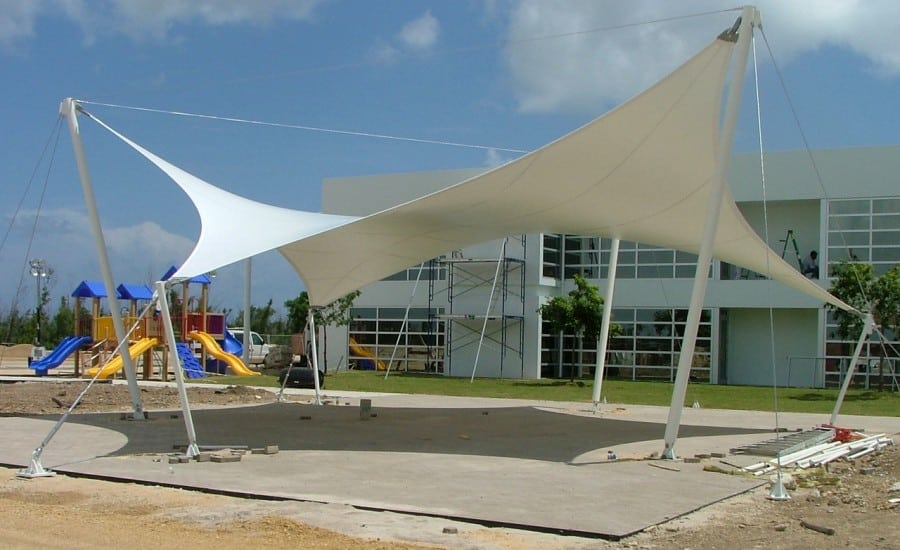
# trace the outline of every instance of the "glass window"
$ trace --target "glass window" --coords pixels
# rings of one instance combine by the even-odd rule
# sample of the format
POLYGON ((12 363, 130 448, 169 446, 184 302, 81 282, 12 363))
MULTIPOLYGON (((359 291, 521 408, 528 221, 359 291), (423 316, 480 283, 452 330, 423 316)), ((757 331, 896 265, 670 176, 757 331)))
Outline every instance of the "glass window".
POLYGON ((872 245, 877 246, 881 245, 894 246, 900 245, 900 231, 878 231, 872 233, 872 245))
POLYGON ((870 240, 870 232, 866 231, 833 231, 829 233, 828 240, 830 245, 834 246, 839 245, 850 245, 854 246, 863 245, 868 245, 870 240))
MULTIPOLYGON (((900 262, 900 198, 893 197, 850 201, 830 201, 829 206, 829 227, 852 228, 856 231, 833 231, 829 233, 828 263, 833 265, 841 261, 852 260, 872 263, 876 276, 880 276, 900 262)), ((827 316, 824 368, 825 387, 837 387, 842 381, 855 346, 856 334, 844 341, 838 333, 833 314, 827 316)), ((879 344, 869 342, 863 351, 865 362, 880 356, 879 344)), ((858 369, 856 377, 860 383, 867 382, 872 374, 871 369, 858 369)), ((897 348, 896 335, 892 335, 892 345, 897 348)))
POLYGON ((872 228, 876 230, 882 229, 886 230, 895 229, 900 229, 900 215, 878 215, 872 217, 872 228))
POLYGON ((402 371, 443 372, 444 350, 444 321, 436 317, 444 312, 442 308, 436 308, 430 311, 426 308, 410 308, 407 329, 402 332, 405 308, 352 308, 354 318, 349 325, 349 336, 357 345, 348 351, 350 365, 361 368, 372 367, 371 354, 385 364, 394 356, 394 362, 391 368, 402 371))
MULTIPOLYGON (((609 376, 631 379, 673 379, 677 362, 687 310, 679 309, 620 308, 613 310, 613 320, 621 329, 620 335, 610 339, 608 363, 617 367, 609 376)), ((692 375, 707 381, 710 375, 710 353, 711 315, 709 310, 703 310, 696 349, 692 363, 692 375)), ((547 335, 548 326, 544 325, 542 339, 542 373, 546 376, 556 376, 559 372, 558 365, 559 355, 547 352, 557 345, 554 335, 547 335)), ((566 358, 577 341, 570 335, 564 339, 566 358)), ((583 358, 588 356, 594 345, 593 341, 583 343, 583 358)), ((588 369, 590 360, 583 359, 584 367, 588 369)))
POLYGON ((873 213, 879 214, 880 213, 900 213, 900 198, 884 198, 874 200, 872 206, 873 213))
POLYGON ((829 219, 829 230, 865 230, 870 228, 870 216, 834 216, 829 219))
POLYGON ((829 215, 844 214, 849 214, 870 213, 870 201, 866 199, 867 200, 839 200, 831 201, 829 205, 829 215))
POLYGON ((692 263, 696 264, 698 257, 697 255, 692 253, 681 251, 676 251, 676 262, 681 263, 692 263))
POLYGON ((640 250, 638 253, 638 262, 642 264, 654 264, 673 263, 674 250, 640 250))
POLYGON ((872 249, 872 262, 896 262, 900 261, 900 246, 895 247, 877 247, 872 249))
POLYGON ((668 265, 638 265, 637 277, 640 279, 668 279, 673 278, 674 266, 668 265))

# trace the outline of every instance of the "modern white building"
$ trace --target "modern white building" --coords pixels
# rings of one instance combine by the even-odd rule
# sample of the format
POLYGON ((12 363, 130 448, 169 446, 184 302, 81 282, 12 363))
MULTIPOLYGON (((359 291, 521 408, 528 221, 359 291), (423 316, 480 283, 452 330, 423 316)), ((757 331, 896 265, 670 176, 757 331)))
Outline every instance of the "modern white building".
MULTIPOLYGON (((400 371, 428 371, 453 376, 478 376, 534 379, 569 375, 573 364, 577 374, 589 375, 595 363, 595 342, 578 343, 568 336, 563 343, 543 325, 537 310, 548 297, 569 292, 577 272, 604 291, 608 274, 610 240, 580 235, 528 234, 447 251, 442 256, 365 287, 355 304, 351 326, 329 328, 329 364, 351 361, 360 366, 388 365, 400 371)), ((796 265, 813 249, 819 252, 821 286, 828 287, 828 266, 851 257, 873 264, 879 276, 900 262, 900 146, 766 153, 764 187, 759 154, 738 154, 732 158, 728 177, 733 196, 746 219, 771 248, 796 265)), ((852 343, 840 341, 823 303, 793 289, 722 262, 713 263, 691 375, 695 380, 713 383, 771 385, 773 356, 779 386, 819 387, 837 385, 852 353, 852 343)), ((673 379, 696 265, 693 254, 627 242, 621 242, 612 315, 622 333, 610 339, 608 361, 610 376, 629 379, 673 379)), ((327 179, 323 186, 323 210, 330 214, 365 215, 417 198, 467 179, 484 171, 477 169, 327 179)), ((878 370, 866 367, 880 356, 883 346, 872 340, 862 354, 865 362, 858 375, 860 383, 871 383, 878 370)), ((897 347, 898 335, 888 335, 897 347)))

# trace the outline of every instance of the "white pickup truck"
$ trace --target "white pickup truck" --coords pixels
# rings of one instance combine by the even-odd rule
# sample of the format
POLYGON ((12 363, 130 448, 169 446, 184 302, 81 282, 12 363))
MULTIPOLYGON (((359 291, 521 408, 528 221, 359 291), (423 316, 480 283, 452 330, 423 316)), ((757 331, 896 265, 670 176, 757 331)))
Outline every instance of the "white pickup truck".
MULTIPOLYGON (((257 332, 250 331, 250 339, 249 364, 263 364, 269 353, 269 346, 261 336, 257 332)), ((244 331, 242 327, 227 329, 237 340, 243 344, 244 340, 244 331)))

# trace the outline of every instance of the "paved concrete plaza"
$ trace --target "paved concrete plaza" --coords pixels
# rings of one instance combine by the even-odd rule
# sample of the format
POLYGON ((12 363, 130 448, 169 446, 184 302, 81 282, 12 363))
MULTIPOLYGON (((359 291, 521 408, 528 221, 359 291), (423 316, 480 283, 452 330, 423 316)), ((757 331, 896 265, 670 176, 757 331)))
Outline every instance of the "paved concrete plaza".
MULTIPOLYGON (((605 405, 596 416, 587 404, 328 392, 325 407, 302 403, 277 403, 251 407, 198 410, 192 412, 200 445, 280 446, 275 455, 246 454, 240 462, 168 464, 166 455, 187 441, 180 411, 154 412, 146 422, 122 420, 120 414, 74 414, 46 448, 41 463, 57 472, 185 487, 261 497, 344 504, 370 509, 411 513, 554 532, 619 538, 761 485, 759 480, 702 471, 704 465, 629 459, 661 450, 666 408, 605 405), (360 420, 359 398, 371 398, 375 417, 360 420), (616 450, 621 460, 607 461, 607 450, 616 450)), ((773 414, 687 409, 677 449, 682 456, 718 451, 772 437, 773 414)), ((25 467, 33 450, 53 427, 53 419, 42 417, 0 417, 0 463, 25 467)), ((847 419, 854 427, 897 433, 898 419, 855 417, 847 419)), ((818 415, 781 415, 781 426, 806 428, 826 420, 818 415)))

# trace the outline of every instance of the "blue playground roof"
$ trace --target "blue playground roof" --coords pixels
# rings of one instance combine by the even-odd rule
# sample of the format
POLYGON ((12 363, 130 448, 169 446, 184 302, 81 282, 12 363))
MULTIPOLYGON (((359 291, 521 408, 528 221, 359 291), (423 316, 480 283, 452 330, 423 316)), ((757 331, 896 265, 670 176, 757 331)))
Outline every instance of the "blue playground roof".
POLYGON ((153 294, 150 288, 145 285, 138 285, 120 284, 117 288, 117 297, 122 299, 135 300, 151 300, 153 294))
POLYGON ((85 281, 87 280, 81 282, 71 294, 72 297, 81 298, 104 298, 108 296, 104 285, 102 282, 94 281, 85 281))
MULTIPOLYGON (((189 283, 210 284, 213 282, 207 275, 203 274, 204 275, 199 275, 192 278, 188 281, 189 283)), ((177 270, 179 267, 172 265, 166 272, 160 280, 168 281, 177 270)))

